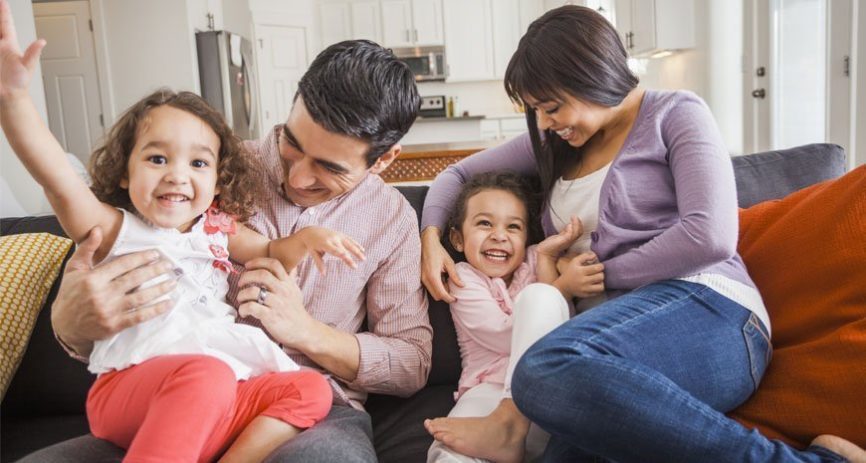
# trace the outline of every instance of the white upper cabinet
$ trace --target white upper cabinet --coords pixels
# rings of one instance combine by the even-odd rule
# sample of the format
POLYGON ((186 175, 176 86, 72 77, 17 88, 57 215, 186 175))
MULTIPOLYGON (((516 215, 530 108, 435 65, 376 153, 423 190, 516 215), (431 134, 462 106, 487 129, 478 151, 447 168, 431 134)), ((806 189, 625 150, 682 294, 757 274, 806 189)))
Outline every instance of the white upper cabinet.
POLYGON ((322 42, 324 47, 344 40, 355 39, 366 39, 381 43, 382 39, 381 17, 379 0, 322 0, 319 6, 322 42))
POLYGON ((544 6, 542 0, 445 0, 444 7, 446 61, 449 68, 447 82, 464 81, 495 80, 502 79, 509 62, 529 24, 541 14, 544 6))
POLYGON ((490 80, 495 78, 492 11, 491 0, 444 0, 445 46, 448 75, 446 79, 448 82, 490 80))
POLYGON ((381 0, 382 33, 384 46, 392 47, 443 45, 443 25, 442 0, 381 0))
POLYGON ((622 37, 627 51, 632 57, 651 57, 662 52, 691 48, 695 47, 695 37, 694 0, 616 0, 614 13, 616 26, 622 37))
POLYGON ((352 28, 351 9, 350 5, 348 1, 343 0, 341 1, 324 1, 319 5, 319 9, 321 21, 321 34, 323 47, 345 40, 353 38, 352 28))
POLYGON ((351 5, 352 39, 365 39, 380 43, 382 40, 382 33, 380 7, 379 0, 354 0, 351 5))

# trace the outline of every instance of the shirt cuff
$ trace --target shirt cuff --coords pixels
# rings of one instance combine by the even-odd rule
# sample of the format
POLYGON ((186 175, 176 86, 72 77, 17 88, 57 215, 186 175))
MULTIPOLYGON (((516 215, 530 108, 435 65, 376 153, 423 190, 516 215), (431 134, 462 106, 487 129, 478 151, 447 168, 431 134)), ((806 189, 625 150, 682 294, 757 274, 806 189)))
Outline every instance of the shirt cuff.
POLYGON ((62 339, 55 331, 54 336, 57 341, 70 357, 83 363, 88 363, 89 358, 81 355, 65 342, 62 339))
POLYGON ((390 352, 387 345, 381 341, 378 337, 370 333, 356 333, 355 336, 359 344, 360 358, 358 372, 355 380, 348 384, 351 388, 365 390, 372 386, 380 384, 393 379, 390 373, 390 352))

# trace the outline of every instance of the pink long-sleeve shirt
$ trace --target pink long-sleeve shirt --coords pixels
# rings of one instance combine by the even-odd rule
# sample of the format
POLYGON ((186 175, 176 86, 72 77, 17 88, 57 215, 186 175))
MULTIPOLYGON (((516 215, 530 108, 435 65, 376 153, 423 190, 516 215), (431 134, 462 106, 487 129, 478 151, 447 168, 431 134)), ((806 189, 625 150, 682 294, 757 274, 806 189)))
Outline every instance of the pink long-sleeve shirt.
POLYGON ((464 284, 463 288, 450 283, 450 290, 457 300, 450 305, 461 355, 462 371, 455 398, 459 398, 467 390, 483 382, 503 384, 508 366, 510 356, 512 332, 512 315, 514 300, 522 289, 536 281, 536 269, 537 255, 535 245, 527 249, 526 259, 515 271, 508 286, 502 278, 490 278, 466 262, 461 262, 456 265, 456 271, 464 284))

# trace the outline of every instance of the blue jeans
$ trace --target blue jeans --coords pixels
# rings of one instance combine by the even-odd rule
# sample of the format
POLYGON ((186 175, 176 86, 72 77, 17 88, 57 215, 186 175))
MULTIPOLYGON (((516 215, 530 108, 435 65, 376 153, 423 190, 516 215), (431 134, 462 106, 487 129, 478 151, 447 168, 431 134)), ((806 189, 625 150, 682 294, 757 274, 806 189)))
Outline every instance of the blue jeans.
POLYGON ((576 316, 534 344, 518 363, 512 382, 513 398, 520 411, 552 435, 543 459, 547 462, 610 461, 622 462, 796 462, 845 461, 834 453, 816 446, 801 452, 779 441, 770 440, 726 417, 723 413, 741 404, 755 391, 771 358, 771 349, 765 327, 750 311, 703 285, 677 280, 669 280, 645 286, 576 316))

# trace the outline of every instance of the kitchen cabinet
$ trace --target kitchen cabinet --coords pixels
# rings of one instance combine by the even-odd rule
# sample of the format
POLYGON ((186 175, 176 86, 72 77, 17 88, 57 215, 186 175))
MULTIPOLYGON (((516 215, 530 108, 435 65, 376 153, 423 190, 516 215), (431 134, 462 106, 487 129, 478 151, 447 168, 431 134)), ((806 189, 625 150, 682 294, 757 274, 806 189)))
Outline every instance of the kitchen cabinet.
POLYGON ((326 46, 345 40, 354 39, 365 39, 377 42, 382 42, 382 33, 380 7, 380 0, 324 0, 319 4, 322 44, 326 46))
POLYGON ((443 11, 442 0, 380 0, 383 45, 387 47, 402 47, 440 45, 444 44, 443 35, 443 11))
POLYGON ((446 60, 448 64, 448 82, 494 80, 503 79, 507 65, 528 25, 543 12, 543 0, 444 0, 443 12, 445 25, 446 60))
POLYGON ((664 52, 695 47, 695 37, 694 0, 616 0, 614 13, 616 28, 620 33, 627 51, 633 57, 652 57, 664 52))
POLYGON ((220 30, 224 29, 223 22, 223 8, 220 0, 187 0, 187 6, 191 22, 193 29, 199 31, 216 30, 220 30))
POLYGON ((491 80, 495 78, 495 66, 494 61, 492 7, 490 0, 443 0, 443 10, 445 26, 445 38, 446 60, 448 71, 447 82, 457 82, 491 80))

